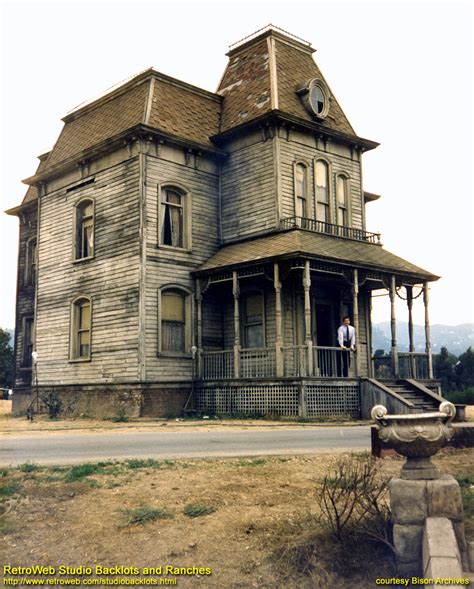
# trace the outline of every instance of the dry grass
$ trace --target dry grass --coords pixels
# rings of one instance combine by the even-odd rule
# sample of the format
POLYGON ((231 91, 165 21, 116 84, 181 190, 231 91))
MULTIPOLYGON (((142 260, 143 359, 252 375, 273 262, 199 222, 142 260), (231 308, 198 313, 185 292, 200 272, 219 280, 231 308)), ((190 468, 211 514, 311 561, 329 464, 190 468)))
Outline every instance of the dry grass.
MULTIPOLYGON (((0 498, 4 511, 4 562, 14 565, 43 564, 79 566, 116 565, 143 567, 163 565, 212 567, 212 576, 179 577, 180 587, 240 588, 321 587, 375 587, 376 576, 391 576, 394 572, 390 558, 384 550, 363 542, 340 548, 321 527, 315 491, 316 483, 328 472, 337 457, 327 454, 313 456, 207 460, 104 462, 86 466, 51 468, 29 466, 4 470, 0 479, 0 498), (188 505, 215 509, 198 517, 184 515, 188 505), (162 513, 173 514, 173 518, 160 519, 162 513), (128 525, 124 525, 124 513, 129 515, 128 525)), ((435 460, 443 471, 456 474, 473 472, 474 458, 472 450, 446 450, 435 460)), ((402 463, 398 457, 384 458, 383 470, 386 475, 397 475, 402 463)))

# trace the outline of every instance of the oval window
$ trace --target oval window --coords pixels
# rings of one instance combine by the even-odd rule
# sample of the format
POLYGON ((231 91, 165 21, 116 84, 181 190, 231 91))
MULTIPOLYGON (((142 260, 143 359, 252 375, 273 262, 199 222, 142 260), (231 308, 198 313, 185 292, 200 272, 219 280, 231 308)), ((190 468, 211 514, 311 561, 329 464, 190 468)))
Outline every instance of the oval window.
POLYGON ((322 89, 319 85, 316 84, 310 88, 310 100, 311 106, 316 115, 320 115, 324 112, 325 108, 325 95, 322 89))

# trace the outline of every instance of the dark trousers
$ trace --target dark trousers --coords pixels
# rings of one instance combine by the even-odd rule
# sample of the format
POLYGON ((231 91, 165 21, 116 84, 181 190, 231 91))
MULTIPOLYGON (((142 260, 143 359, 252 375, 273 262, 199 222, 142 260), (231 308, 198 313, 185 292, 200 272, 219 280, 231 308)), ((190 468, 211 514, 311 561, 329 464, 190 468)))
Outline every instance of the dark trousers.
MULTIPOLYGON (((346 350, 341 350, 338 356, 338 376, 343 377, 348 377, 351 360, 350 349, 346 350)), ((343 344, 345 348, 350 348, 350 342, 345 340, 343 344)))

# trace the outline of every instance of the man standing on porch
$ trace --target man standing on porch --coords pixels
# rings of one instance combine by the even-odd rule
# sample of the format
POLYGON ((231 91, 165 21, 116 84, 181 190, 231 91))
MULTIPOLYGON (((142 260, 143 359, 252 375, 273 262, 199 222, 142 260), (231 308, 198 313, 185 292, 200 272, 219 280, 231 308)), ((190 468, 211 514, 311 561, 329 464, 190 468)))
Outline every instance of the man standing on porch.
POLYGON ((338 329, 337 333, 337 337, 340 348, 345 351, 339 355, 338 370, 338 376, 348 377, 350 364, 350 351, 355 351, 355 328, 350 325, 350 316, 344 316, 341 325, 338 329))

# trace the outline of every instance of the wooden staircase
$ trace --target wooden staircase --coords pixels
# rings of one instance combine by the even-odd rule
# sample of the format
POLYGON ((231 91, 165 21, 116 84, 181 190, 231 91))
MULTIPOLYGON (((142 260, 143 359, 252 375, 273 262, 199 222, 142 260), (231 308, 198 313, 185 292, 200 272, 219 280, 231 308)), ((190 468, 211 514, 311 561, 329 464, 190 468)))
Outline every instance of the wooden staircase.
POLYGON ((437 411, 440 403, 444 400, 440 397, 416 381, 401 379, 396 380, 383 380, 383 384, 389 388, 407 401, 411 402, 416 410, 416 412, 430 412, 437 411))

